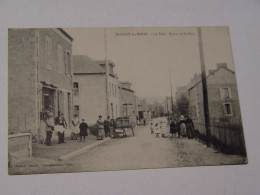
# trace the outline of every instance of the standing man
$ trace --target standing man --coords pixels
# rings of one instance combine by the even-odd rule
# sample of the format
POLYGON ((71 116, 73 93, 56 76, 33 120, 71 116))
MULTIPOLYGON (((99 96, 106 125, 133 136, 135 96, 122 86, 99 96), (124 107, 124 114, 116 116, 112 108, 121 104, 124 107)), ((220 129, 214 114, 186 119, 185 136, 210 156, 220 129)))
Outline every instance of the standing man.
POLYGON ((49 146, 52 144, 51 142, 52 134, 53 130, 54 132, 54 116, 53 109, 51 105, 50 105, 45 109, 44 116, 45 121, 46 125, 46 145, 49 146))
POLYGON ((58 113, 58 117, 55 118, 55 125, 57 125, 57 127, 56 127, 58 131, 58 140, 59 138, 58 142, 59 144, 64 143, 65 143, 64 138, 64 131, 66 127, 67 129, 67 124, 64 118, 64 115, 59 112, 58 113))
POLYGON ((104 125, 105 137, 108 137, 110 134, 110 129, 111 123, 110 116, 107 116, 107 120, 104 121, 104 125))

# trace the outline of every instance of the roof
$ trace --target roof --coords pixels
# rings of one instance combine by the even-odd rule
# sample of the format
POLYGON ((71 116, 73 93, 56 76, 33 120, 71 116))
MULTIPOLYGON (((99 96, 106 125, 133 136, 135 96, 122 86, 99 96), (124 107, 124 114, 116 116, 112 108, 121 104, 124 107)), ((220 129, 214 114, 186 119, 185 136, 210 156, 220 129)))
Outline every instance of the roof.
MULTIPOLYGON (((221 69, 224 69, 234 74, 235 72, 231 70, 226 67, 220 66, 222 67, 220 67, 215 70, 211 70, 209 74, 206 78, 208 79, 211 75, 216 74, 214 73, 221 69)), ((193 83, 194 82, 189 83, 187 86, 188 86, 188 90, 189 90, 197 85, 202 81, 200 77, 200 79, 198 81, 193 83)))
POLYGON ((60 28, 58 28, 62 33, 72 41, 73 41, 73 39, 64 29, 60 28))
POLYGON ((100 66, 94 61, 86 55, 73 55, 73 70, 74 74, 100 74, 105 73, 105 69, 100 66))
MULTIPOLYGON (((115 66, 115 64, 110 60, 107 61, 109 66, 108 71, 109 69, 109 75, 113 77, 117 77, 117 74, 116 76, 113 69, 115 66)), ((105 70, 106 70, 106 60, 96 60, 95 63, 96 63, 105 70)))

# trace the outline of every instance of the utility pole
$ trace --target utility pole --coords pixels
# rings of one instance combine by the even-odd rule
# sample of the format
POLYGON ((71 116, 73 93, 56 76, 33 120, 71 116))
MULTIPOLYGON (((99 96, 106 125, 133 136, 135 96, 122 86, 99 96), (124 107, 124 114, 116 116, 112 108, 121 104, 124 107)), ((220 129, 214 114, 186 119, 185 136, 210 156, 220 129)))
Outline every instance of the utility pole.
POLYGON ((211 134, 210 127, 210 120, 208 104, 208 97, 207 84, 205 68, 204 56, 203 49, 203 44, 202 40, 201 27, 198 27, 198 37, 199 49, 201 65, 202 84, 203 98, 204 113, 205 123, 206 133, 207 147, 211 146, 210 145, 210 138, 211 134))
POLYGON ((110 107, 109 102, 109 80, 108 82, 109 75, 109 71, 107 55, 107 41, 106 28, 104 28, 104 38, 105 54, 105 66, 106 76, 105 74, 106 78, 106 102, 107 106, 106 111, 106 115, 109 116, 109 105, 110 107))
POLYGON ((168 99, 168 95, 166 98, 167 103, 166 101, 167 111, 168 121, 169 119, 169 112, 168 99))
POLYGON ((170 82, 171 94, 171 105, 172 115, 172 119, 174 116, 174 111, 173 100, 172 87, 171 73, 171 69, 170 68, 169 74, 170 78, 170 82))

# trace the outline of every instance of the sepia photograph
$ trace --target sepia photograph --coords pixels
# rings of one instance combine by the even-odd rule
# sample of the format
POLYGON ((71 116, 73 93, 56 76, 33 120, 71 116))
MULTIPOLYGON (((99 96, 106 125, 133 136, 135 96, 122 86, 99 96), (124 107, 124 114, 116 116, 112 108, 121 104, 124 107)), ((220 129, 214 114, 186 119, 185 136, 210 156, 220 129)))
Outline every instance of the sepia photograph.
POLYGON ((207 166, 239 165, 248 163, 238 92, 235 69, 232 54, 231 40, 228 26, 189 26, 185 27, 92 27, 70 28, 8 28, 8 175, 20 175, 66 173, 110 171, 207 166))

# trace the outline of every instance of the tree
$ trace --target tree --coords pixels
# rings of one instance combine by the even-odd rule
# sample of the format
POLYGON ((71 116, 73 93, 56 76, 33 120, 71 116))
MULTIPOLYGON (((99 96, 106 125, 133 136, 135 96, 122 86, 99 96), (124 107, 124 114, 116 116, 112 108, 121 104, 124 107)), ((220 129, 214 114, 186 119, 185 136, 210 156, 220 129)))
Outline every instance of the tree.
POLYGON ((180 115, 188 115, 189 113, 189 101, 188 97, 184 94, 181 94, 179 98, 176 101, 176 103, 177 109, 180 115))

